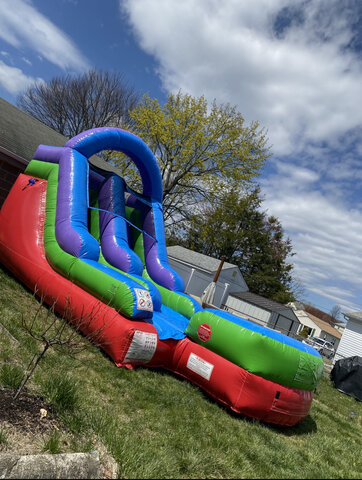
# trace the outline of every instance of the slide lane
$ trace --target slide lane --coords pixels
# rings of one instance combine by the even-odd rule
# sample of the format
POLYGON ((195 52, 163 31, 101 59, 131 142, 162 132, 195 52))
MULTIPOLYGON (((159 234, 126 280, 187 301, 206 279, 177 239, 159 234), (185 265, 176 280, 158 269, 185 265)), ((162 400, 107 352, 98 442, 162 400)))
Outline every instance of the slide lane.
POLYGON ((71 313, 70 321, 78 327, 85 335, 89 335, 93 342, 98 345, 110 356, 117 366, 132 366, 147 362, 154 366, 162 366, 172 358, 175 341, 161 341, 154 326, 144 321, 131 320, 120 314, 114 309, 55 271, 47 261, 43 243, 46 212, 47 181, 39 178, 32 187, 29 183, 31 176, 20 174, 0 211, 0 261, 4 265, 32 291, 36 291, 46 304, 50 306, 54 305, 56 311, 62 315, 71 313), (138 342, 139 346, 138 353, 134 345, 138 342), (147 340, 151 345, 147 351, 147 340))

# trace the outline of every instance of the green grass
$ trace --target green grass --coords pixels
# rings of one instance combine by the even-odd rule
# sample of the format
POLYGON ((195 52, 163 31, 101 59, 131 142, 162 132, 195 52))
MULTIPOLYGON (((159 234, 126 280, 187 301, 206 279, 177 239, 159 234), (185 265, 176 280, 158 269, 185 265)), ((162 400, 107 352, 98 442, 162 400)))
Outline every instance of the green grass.
MULTIPOLYGON (((295 427, 285 428, 263 424, 232 413, 207 397, 199 388, 163 370, 138 367, 134 370, 118 369, 98 348, 91 348, 73 359, 58 352, 48 352, 27 388, 53 402, 64 425, 64 431, 60 432, 60 450, 89 451, 99 438, 119 464, 119 478, 357 478, 362 478, 362 403, 336 390, 325 374, 315 395, 309 417, 295 427), (56 387, 64 377, 73 393, 67 398, 65 385, 56 387), (63 442, 68 437, 66 448, 63 442)), ((0 352, 3 341, 8 353, 0 361, 25 367, 36 350, 36 345, 21 328, 21 311, 34 309, 37 305, 31 294, 5 271, 0 269, 0 309, 1 321, 22 346, 10 350, 6 339, 0 339, 0 352)))
POLYGON ((3 429, 1 427, 0 429, 0 452, 2 447, 7 446, 8 443, 7 436, 3 429))
POLYGON ((46 376, 43 380, 41 386, 41 392, 48 400, 48 401, 56 406, 59 412, 74 411, 78 403, 78 393, 77 384, 74 379, 74 378, 67 374, 55 374, 57 375, 46 376))
POLYGON ((55 430, 48 436, 48 438, 44 441, 43 450, 43 451, 48 453, 55 454, 60 453, 61 449, 61 437, 59 431, 55 430))
POLYGON ((24 374, 24 372, 22 368, 15 364, 7 363, 1 364, 0 375, 0 382, 2 385, 10 387, 16 390, 20 384, 24 374))

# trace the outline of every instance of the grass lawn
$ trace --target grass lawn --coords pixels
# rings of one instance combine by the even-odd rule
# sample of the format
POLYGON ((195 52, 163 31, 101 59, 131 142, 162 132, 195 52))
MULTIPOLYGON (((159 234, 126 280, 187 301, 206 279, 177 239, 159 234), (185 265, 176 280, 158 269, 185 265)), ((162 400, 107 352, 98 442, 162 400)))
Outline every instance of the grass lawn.
MULTIPOLYGON (((118 368, 97 347, 91 347, 73 358, 57 351, 48 351, 28 385, 28 391, 42 397, 55 406, 62 428, 44 439, 42 449, 56 453, 90 450, 101 442, 119 465, 119 478, 362 478, 362 403, 335 390, 326 373, 317 389, 309 416, 297 426, 284 428, 263 424, 232 413, 207 397, 199 388, 163 370, 138 367, 133 370, 118 368)), ((36 342, 21 328, 21 314, 30 315, 39 304, 28 291, 4 269, 0 266, 0 323, 21 343, 17 347, 0 331, 0 385, 14 386, 32 357, 39 349, 36 342)), ((0 451, 5 452, 12 447, 0 422, 0 451)))

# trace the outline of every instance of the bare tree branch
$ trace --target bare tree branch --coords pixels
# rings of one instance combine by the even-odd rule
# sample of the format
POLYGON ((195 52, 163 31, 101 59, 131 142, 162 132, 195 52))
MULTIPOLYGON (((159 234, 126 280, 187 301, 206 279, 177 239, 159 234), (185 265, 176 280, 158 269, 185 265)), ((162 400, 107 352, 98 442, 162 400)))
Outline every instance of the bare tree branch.
MULTIPOLYGON (((20 393, 49 349, 54 349, 74 358, 76 354, 89 348, 93 345, 102 346, 106 345, 103 333, 108 324, 117 316, 116 310, 114 316, 106 322, 101 323, 101 327, 95 327, 95 325, 102 316, 103 310, 109 306, 100 302, 93 306, 90 312, 86 314, 83 306, 81 316, 76 316, 71 306, 70 295, 66 297, 65 304, 62 315, 55 314, 58 301, 56 298, 49 307, 46 307, 45 294, 38 295, 39 289, 35 286, 33 297, 39 297, 39 306, 32 315, 22 314, 22 327, 29 335, 41 345, 41 351, 33 356, 28 365, 22 380, 14 396, 14 400, 18 397, 20 393)), ((30 308, 33 309, 33 302, 30 308)))
POLYGON ((49 83, 36 83, 30 87, 18 97, 17 104, 22 110, 31 115, 68 138, 72 137, 88 129, 97 127, 110 126, 122 127, 130 123, 129 111, 134 108, 139 99, 139 95, 122 74, 118 73, 103 72, 99 70, 93 69, 78 76, 67 75, 53 78, 49 83))

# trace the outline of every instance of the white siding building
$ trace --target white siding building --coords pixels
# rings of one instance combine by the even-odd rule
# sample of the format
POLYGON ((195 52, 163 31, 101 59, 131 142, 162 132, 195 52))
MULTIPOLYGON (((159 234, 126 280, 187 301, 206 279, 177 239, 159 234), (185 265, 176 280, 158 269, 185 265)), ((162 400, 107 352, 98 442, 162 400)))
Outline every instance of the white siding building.
MULTIPOLYGON (((212 282, 220 264, 220 260, 208 256, 177 245, 167 247, 168 258, 170 266, 182 277, 185 283, 185 292, 189 294, 200 298, 208 285, 212 282)), ((235 265, 225 262, 224 263, 216 284, 216 289, 213 302, 214 306, 221 308, 230 292, 248 291, 248 288, 239 268, 235 265)))
POLYGON ((347 323, 342 335, 334 360, 336 361, 342 358, 346 358, 354 356, 358 356, 362 357, 362 312, 353 312, 349 313, 344 313, 347 323))
MULTIPOLYGON (((277 330, 287 335, 296 336, 300 323, 298 319, 291 308, 250 292, 239 268, 235 265, 225 262, 218 278, 213 302, 214 306, 269 328, 277 330)), ((183 279, 185 283, 185 292, 199 299, 208 285, 212 282, 220 264, 220 260, 193 251, 180 246, 171 246, 167 248, 169 264, 183 279)))
POLYGON ((294 313, 297 317, 299 319, 300 325, 298 329, 298 334, 304 329, 306 329, 309 337, 318 336, 320 335, 315 335, 318 328, 316 324, 305 310, 303 305, 298 302, 292 302, 287 304, 293 309, 294 313))

